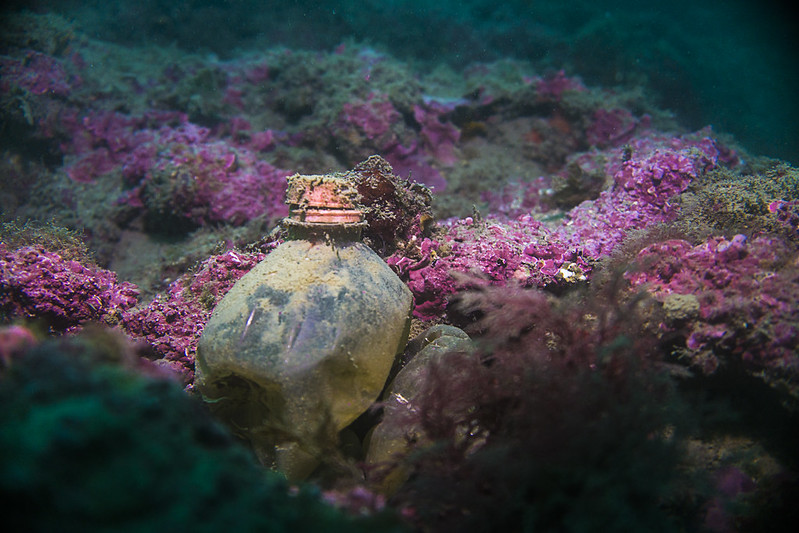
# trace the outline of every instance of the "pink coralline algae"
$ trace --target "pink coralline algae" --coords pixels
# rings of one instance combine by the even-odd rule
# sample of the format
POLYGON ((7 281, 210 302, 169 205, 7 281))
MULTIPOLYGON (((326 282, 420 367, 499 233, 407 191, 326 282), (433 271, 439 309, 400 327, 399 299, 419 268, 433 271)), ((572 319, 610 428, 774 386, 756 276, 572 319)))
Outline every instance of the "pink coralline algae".
POLYGON ((5 369, 11 364, 13 358, 22 355, 30 348, 36 345, 38 341, 32 331, 25 327, 20 325, 11 325, 9 326, 0 326, 0 378, 5 369))
POLYGON ((75 115, 61 121, 69 133, 69 140, 61 145, 61 149, 67 156, 66 173, 76 182, 89 183, 112 170, 121 170, 129 184, 138 181, 153 164, 160 144, 177 143, 189 144, 203 140, 208 134, 207 130, 190 124, 184 114, 172 112, 156 112, 136 117, 114 112, 90 112, 82 117, 75 115))
POLYGON ((182 113, 155 113, 140 117, 132 117, 116 113, 92 113, 83 118, 75 127, 75 134, 63 150, 77 156, 65 167, 68 174, 74 181, 91 182, 111 171, 120 171, 127 182, 136 185, 122 201, 131 205, 153 211, 170 213, 198 225, 213 222, 227 222, 238 226, 263 214, 275 219, 286 215, 282 199, 285 189, 285 177, 291 173, 276 168, 255 156, 249 149, 213 138, 209 129, 192 124, 182 113))
POLYGON ((358 128, 365 137, 382 145, 391 144, 395 138, 383 139, 382 137, 388 133, 392 125, 400 119, 400 115, 391 102, 378 95, 370 94, 367 100, 345 103, 342 111, 341 120, 358 128))
POLYGON ((552 176, 539 176, 534 180, 526 182, 513 182, 496 191, 484 191, 481 195, 481 199, 487 207, 487 212, 499 214, 505 217, 512 218, 535 212, 540 212, 548 209, 548 203, 552 189, 552 176))
POLYGON ((277 130, 269 129, 254 131, 251 122, 245 118, 240 116, 236 116, 231 118, 226 124, 221 125, 218 129, 219 134, 224 131, 227 134, 235 141, 236 146, 245 147, 255 153, 269 151, 275 148, 278 143, 288 145, 295 144, 300 135, 289 136, 286 132, 277 130))
POLYGON ((795 235, 799 236, 799 200, 787 201, 778 200, 770 203, 768 207, 769 212, 776 214, 777 218, 784 226, 792 231, 795 235))
POLYGON ((419 147, 419 143, 413 140, 408 147, 398 144, 394 145, 384 153, 385 159, 390 162, 396 173, 404 177, 410 177, 415 181, 423 184, 437 192, 441 192, 445 190, 447 184, 446 180, 441 173, 428 162, 428 158, 419 147))
POLYGON ((414 118, 421 126, 421 135, 426 152, 436 160, 445 165, 453 165, 457 160, 454 147, 460 138, 460 132, 456 126, 447 120, 442 120, 443 111, 442 106, 433 105, 435 101, 424 105, 414 105, 414 118))
POLYGON ((64 95, 70 92, 73 86, 80 86, 80 80, 69 75, 60 61, 48 55, 29 50, 22 59, 15 59, 7 57, 0 58, 0 91, 7 92, 15 86, 22 88, 36 95, 64 95))
POLYGON ((158 297, 147 306, 125 314, 122 323, 124 330, 134 338, 146 341, 155 351, 154 356, 166 366, 182 374, 186 383, 190 383, 193 377, 196 343, 215 305, 238 280, 266 256, 261 253, 253 254, 229 251, 223 254, 210 257, 199 266, 196 273, 185 275, 171 284, 165 297, 158 297))
POLYGON ((529 82, 534 84, 538 98, 543 100, 560 101, 564 92, 568 91, 583 92, 588 90, 579 78, 566 76, 565 71, 561 70, 549 76, 543 77, 530 78, 529 82))
MULTIPOLYGON (((490 283, 502 285, 511 279, 525 286, 542 287, 585 280, 591 271, 590 262, 609 255, 631 229, 640 229, 673 219, 677 209, 669 200, 685 191, 694 178, 718 164, 719 151, 715 142, 706 136, 679 138, 649 136, 633 140, 628 147, 609 150, 600 158, 594 153, 594 159, 604 159, 604 172, 614 177, 613 184, 595 200, 584 202, 570 211, 562 224, 554 228, 546 227, 529 215, 519 215, 514 218, 492 217, 484 223, 476 223, 470 218, 448 223, 435 238, 419 240, 417 254, 396 254, 387 260, 408 283, 415 297, 415 315, 422 319, 431 319, 445 314, 449 296, 459 289, 452 272, 474 273, 487 278, 490 283)), ((530 185, 539 197, 541 184, 537 182, 530 185)))
POLYGON ((351 159, 361 160, 373 153, 387 154, 401 145, 398 122, 401 122, 401 116, 387 95, 371 93, 364 98, 357 99, 343 104, 341 111, 336 121, 330 125, 330 134, 347 144, 341 146, 351 159))
POLYGON ((225 222, 235 225, 241 225, 260 216, 265 215, 275 220, 288 214, 282 199, 285 193, 285 179, 291 172, 275 168, 267 162, 257 159, 247 148, 233 147, 225 141, 203 141, 192 145, 174 144, 166 151, 161 152, 152 170, 148 172, 140 187, 136 189, 145 207, 167 211, 171 214, 178 213, 184 218, 198 225, 210 222, 225 222))
POLYGON ((423 183, 441 193, 446 186, 446 181, 438 170, 432 166, 433 162, 446 166, 454 164, 456 160, 454 148, 460 137, 460 132, 451 122, 441 119, 445 109, 432 103, 414 106, 414 117, 421 129, 419 141, 402 124, 402 116, 386 95, 370 94, 366 99, 345 103, 337 122, 332 127, 334 135, 349 142, 355 158, 364 158, 374 153, 379 153, 389 161, 396 172, 404 177, 410 174, 416 182, 423 183))
MULTIPOLYGON (((594 112, 591 123, 586 129, 586 138, 590 145, 599 147, 616 146, 631 139, 639 124, 639 120, 626 109, 617 108, 608 110, 604 109, 599 109, 594 112)), ((649 122, 648 117, 644 117, 644 124, 649 122)))
POLYGON ((512 280, 522 286, 542 287, 553 284, 584 281, 591 268, 577 248, 570 248, 561 241, 551 238, 550 232, 530 215, 507 221, 491 218, 484 223, 469 218, 448 224, 440 242, 424 238, 419 245, 420 259, 414 260, 396 254, 387 260, 408 283, 415 300, 414 316, 427 321, 441 315, 446 311, 449 296, 461 288, 453 273, 472 274, 483 278, 486 283, 502 285, 512 280))
POLYGON ((783 379, 790 382, 794 393, 798 393, 799 363, 795 349, 799 343, 799 311, 796 306, 799 296, 799 265, 784 243, 778 239, 762 236, 749 240, 741 234, 729 239, 715 237, 695 247, 683 240, 666 241, 645 248, 638 255, 640 270, 627 273, 632 287, 644 287, 658 300, 666 302, 674 295, 692 295, 698 303, 697 313, 680 315, 676 323, 665 326, 683 328, 686 333, 685 346, 693 363, 706 373, 711 373, 727 359, 733 358, 757 372, 765 371, 767 381, 783 379))
POLYGON ((139 293, 137 287, 131 283, 118 281, 115 273, 93 266, 88 266, 73 260, 66 260, 56 253, 36 246, 29 246, 10 251, 5 244, 0 243, 0 311, 6 316, 23 318, 32 317, 44 319, 53 331, 74 331, 87 322, 98 322, 116 325, 124 313, 136 305, 139 293))
POLYGON ((569 212, 564 225, 555 232, 572 246, 581 248, 587 257, 598 258, 608 255, 623 239, 628 230, 633 228, 640 229, 671 220, 676 216, 677 208, 669 201, 684 191, 697 176, 717 166, 719 162, 719 150, 715 141, 708 137, 692 138, 667 138, 643 137, 632 141, 626 147, 612 150, 605 168, 606 174, 613 176, 613 185, 594 200, 584 202, 569 212))

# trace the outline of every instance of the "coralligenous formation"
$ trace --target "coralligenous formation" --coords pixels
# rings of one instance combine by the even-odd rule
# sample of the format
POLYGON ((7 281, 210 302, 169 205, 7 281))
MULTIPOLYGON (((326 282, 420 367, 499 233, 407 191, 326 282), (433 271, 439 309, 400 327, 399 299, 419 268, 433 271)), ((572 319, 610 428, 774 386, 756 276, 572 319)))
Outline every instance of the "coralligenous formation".
MULTIPOLYGON (((658 523, 664 511, 717 530, 736 519, 755 525, 775 505, 799 463, 779 445, 791 439, 797 410, 799 172, 785 163, 755 157, 709 128, 686 132, 640 94, 592 88, 565 72, 541 73, 525 62, 506 61, 454 72, 418 75, 385 53, 347 43, 326 54, 278 49, 227 60, 201 58, 172 50, 137 51, 93 41, 56 16, 20 15, 35 39, 5 38, 0 64, 0 115, 8 133, 0 187, 3 218, 49 220, 81 232, 94 256, 74 253, 74 247, 21 238, 12 226, 4 227, 0 249, 0 315, 5 323, 19 322, 0 336, 4 386, 19 378, 4 375, 33 343, 34 333, 74 335, 98 322, 139 342, 139 354, 176 374, 186 390, 194 390, 196 344, 212 311, 232 286, 286 239, 275 223, 288 213, 283 201, 288 174, 340 172, 354 181, 365 220, 364 240, 399 276, 414 296, 414 331, 450 327, 446 353, 411 345, 430 363, 392 372, 384 424, 369 437, 375 418, 355 421, 356 452, 342 450, 320 478, 330 502, 360 513, 394 504, 417 527, 436 516, 459 522, 458 509, 477 509, 490 523, 508 523, 534 508, 543 527, 574 516, 556 502, 605 467, 621 470, 630 483, 601 485, 620 499, 644 495, 639 515, 626 506, 604 508, 609 523, 621 523, 629 511, 643 529, 658 523), (705 385, 725 400, 765 391, 765 400, 737 408, 739 441, 722 424, 686 437, 674 416, 705 385), (521 504, 493 522, 499 501, 469 492, 475 478, 500 493, 508 486, 521 504), (590 425, 601 415, 620 422, 625 454, 654 458, 624 465, 606 428, 590 425), (710 490, 689 504, 672 484, 687 483, 683 472, 708 473, 710 490), (495 469, 535 446, 561 471, 527 459, 520 473, 495 469), (362 465, 370 437, 385 443, 390 464, 362 465), (530 480, 548 476, 562 482, 552 494, 530 480), (653 417, 646 425, 630 410, 631 398, 653 417), (466 328, 477 345, 467 349, 462 335, 453 326, 466 328), (674 447, 691 449, 690 459, 677 460, 674 447), (682 378, 667 387, 663 367, 682 378), (536 441, 544 428, 553 428, 550 441, 536 441), (405 449, 395 439, 415 433, 405 449), (439 508, 431 495, 450 494, 439 508), (668 413, 655 412, 658 400, 669 405, 668 413), (742 512, 725 506, 732 501, 745 504, 742 512), (775 423, 757 421, 764 409, 775 423), (463 490, 437 485, 436 476, 463 490), (540 413, 563 414, 555 422, 540 413), (760 431, 778 436, 758 441, 760 431), (402 384, 410 374, 419 386, 402 384)), ((574 499, 595 514, 590 493, 574 499)))

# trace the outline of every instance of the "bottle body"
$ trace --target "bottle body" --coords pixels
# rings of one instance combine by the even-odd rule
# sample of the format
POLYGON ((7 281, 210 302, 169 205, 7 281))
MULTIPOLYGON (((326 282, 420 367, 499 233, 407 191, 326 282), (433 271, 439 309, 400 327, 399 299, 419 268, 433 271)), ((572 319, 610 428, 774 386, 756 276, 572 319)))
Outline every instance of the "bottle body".
POLYGON ((300 479, 309 472, 326 445, 335 440, 337 432, 351 423, 374 402, 383 387, 397 352, 405 346, 412 297, 409 290, 380 257, 360 241, 297 240, 285 241, 237 283, 214 310, 197 347, 196 384, 211 408, 235 430, 249 441, 263 463, 283 470, 289 478, 300 479))

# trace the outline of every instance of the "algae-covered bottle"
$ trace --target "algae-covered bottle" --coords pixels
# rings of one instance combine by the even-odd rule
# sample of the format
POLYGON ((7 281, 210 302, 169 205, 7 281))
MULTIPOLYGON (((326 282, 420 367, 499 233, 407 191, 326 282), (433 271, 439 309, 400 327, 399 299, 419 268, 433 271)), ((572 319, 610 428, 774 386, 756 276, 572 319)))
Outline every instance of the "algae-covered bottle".
POLYGON ((211 314, 198 345, 195 383, 214 412, 250 443, 262 462, 283 471, 289 479, 297 480, 309 475, 339 431, 351 423, 376 400, 391 369, 395 356, 406 345, 412 297, 410 291, 378 255, 359 240, 364 223, 357 202, 358 196, 351 183, 340 175, 311 176, 295 175, 289 178, 287 196, 291 214, 284 222, 289 238, 234 285, 211 314))

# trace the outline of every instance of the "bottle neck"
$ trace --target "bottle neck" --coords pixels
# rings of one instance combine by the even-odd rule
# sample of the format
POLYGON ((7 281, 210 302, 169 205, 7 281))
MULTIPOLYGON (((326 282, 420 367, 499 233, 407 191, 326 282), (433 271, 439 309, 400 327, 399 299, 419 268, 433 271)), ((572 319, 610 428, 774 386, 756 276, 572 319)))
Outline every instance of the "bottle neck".
POLYGON ((283 225, 287 230, 289 240, 298 240, 344 242, 352 242, 360 240, 362 230, 366 224, 362 219, 362 214, 359 210, 347 209, 298 208, 290 210, 290 216, 283 220, 283 225))

